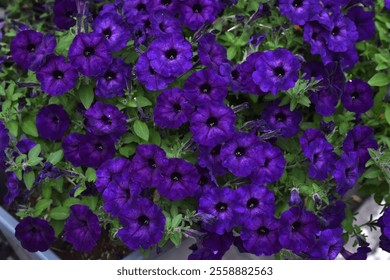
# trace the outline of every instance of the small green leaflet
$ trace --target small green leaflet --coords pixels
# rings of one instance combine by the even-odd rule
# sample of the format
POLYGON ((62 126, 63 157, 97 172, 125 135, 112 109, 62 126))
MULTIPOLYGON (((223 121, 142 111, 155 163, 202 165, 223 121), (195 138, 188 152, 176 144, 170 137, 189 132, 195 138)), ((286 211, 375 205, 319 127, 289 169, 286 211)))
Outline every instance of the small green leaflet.
POLYGON ((93 103, 94 97, 93 85, 89 84, 90 85, 85 85, 80 88, 79 90, 79 94, 80 100, 85 108, 88 109, 89 109, 92 103, 93 103))
POLYGON ((149 130, 147 124, 139 120, 136 120, 134 123, 134 130, 135 134, 141 138, 142 139, 146 141, 148 141, 149 137, 149 130))

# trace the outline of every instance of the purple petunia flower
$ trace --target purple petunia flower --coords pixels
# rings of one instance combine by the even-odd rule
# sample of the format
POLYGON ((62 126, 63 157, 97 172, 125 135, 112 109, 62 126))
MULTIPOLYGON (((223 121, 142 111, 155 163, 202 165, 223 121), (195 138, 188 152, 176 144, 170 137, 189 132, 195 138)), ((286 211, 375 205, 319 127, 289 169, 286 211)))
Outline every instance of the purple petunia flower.
POLYGON ((179 200, 183 199, 187 197, 193 197, 197 195, 200 191, 200 187, 198 184, 200 177, 195 166, 192 164, 182 159, 178 158, 172 158, 168 159, 168 163, 165 168, 161 170, 163 178, 162 178, 160 183, 157 187, 159 193, 163 196, 171 200, 179 200))
POLYGON ((374 133, 373 129, 367 126, 356 126, 348 132, 346 137, 343 143, 343 148, 344 152, 357 152, 359 160, 359 173, 361 174, 365 170, 365 166, 366 162, 371 158, 368 152, 368 148, 376 149, 378 148, 378 144, 374 137, 374 133))
POLYGON ((208 235, 203 239, 201 244, 195 246, 195 250, 191 248, 194 251, 189 255, 188 260, 221 260, 224 255, 229 249, 233 243, 234 239, 233 235, 230 233, 226 233, 222 235, 217 234, 213 233, 208 233, 208 235))
POLYGON ((340 160, 337 161, 333 172, 333 176, 337 183, 336 189, 338 193, 342 196, 350 189, 356 184, 360 176, 359 171, 359 162, 358 153, 354 152, 347 152, 342 154, 340 160))
POLYGON ((127 80, 130 76, 132 70, 130 65, 126 64, 123 60, 119 58, 115 58, 112 62, 108 68, 105 73, 102 74, 98 79, 96 83, 95 94, 100 97, 108 98, 112 98, 116 96, 123 96, 124 92, 127 87, 127 80))
POLYGON ((131 161, 127 159, 123 158, 116 158, 104 162, 96 171, 96 187, 99 193, 103 193, 109 184, 113 182, 117 182, 119 183, 122 178, 122 176, 126 174, 129 178, 130 174, 130 167, 131 161))
POLYGON ((131 175, 133 180, 138 183, 144 188, 149 187, 157 187, 161 182, 163 178, 162 173, 166 168, 168 164, 168 160, 166 156, 165 151, 156 145, 152 144, 142 144, 137 147, 136 152, 132 160, 130 168, 131 175))
POLYGON ((9 131, 8 130, 5 126, 1 120, 0 121, 0 162, 2 162, 5 157, 5 150, 8 146, 10 141, 9 135, 9 131))
POLYGON ((358 41, 368 40, 372 38, 375 34, 374 11, 365 11, 363 7, 359 6, 354 6, 349 9, 347 14, 346 16, 353 21, 356 27, 358 34, 358 41))
POLYGON ((198 44, 198 54, 200 62, 207 67, 214 69, 218 68, 221 65, 229 62, 227 58, 227 52, 225 48, 217 42, 214 34, 208 33, 199 39, 198 44))
MULTIPOLYGON (((368 253, 372 251, 370 247, 366 246, 360 246, 362 247, 358 247, 357 251, 354 253, 352 253, 348 251, 343 248, 341 252, 342 256, 346 259, 344 260, 366 260, 367 258, 368 253)), ((382 238, 379 239, 381 239, 380 246, 383 249, 381 242, 382 242, 382 238)), ((390 251, 390 249, 389 249, 385 251, 390 251)))
POLYGON ((6 194, 3 199, 4 203, 8 208, 11 205, 14 200, 18 197, 23 186, 22 182, 19 181, 15 173, 13 172, 7 172, 5 173, 6 177, 6 180, 5 185, 7 188, 7 194, 6 194))
POLYGON ((89 132, 95 135, 110 135, 114 140, 120 138, 120 136, 126 132, 126 116, 115 106, 110 104, 106 104, 98 101, 85 112, 86 123, 86 127, 89 132))
POLYGON ((211 102, 222 103, 227 95, 228 91, 227 83, 215 70, 209 69, 205 69, 192 73, 186 81, 184 87, 184 94, 191 104, 196 105, 206 105, 211 102))
POLYGON ((179 4, 180 0, 152 0, 151 3, 152 1, 151 9, 154 11, 167 11, 171 13, 173 15, 175 15, 175 13, 178 13, 179 4))
POLYGON ((154 120, 157 125, 163 128, 172 128, 170 129, 178 128, 184 123, 188 122, 188 118, 185 112, 188 102, 184 95, 183 90, 176 88, 172 88, 174 89, 169 89, 159 94, 156 101, 156 105, 154 109, 154 120))
POLYGON ((329 173, 333 171, 334 165, 336 158, 333 147, 328 141, 321 138, 317 138, 316 140, 312 141, 304 151, 305 157, 309 159, 310 163, 308 171, 310 178, 316 179, 320 181, 324 180, 328 177, 329 173))
POLYGON ((338 199, 335 203, 328 206, 322 210, 322 223, 323 221, 325 227, 329 229, 337 228, 341 226, 342 221, 344 220, 346 216, 345 211, 346 205, 343 201, 339 200, 338 199))
POLYGON ((92 134, 82 135, 79 145, 79 152, 80 162, 82 166, 97 168, 103 163, 107 160, 114 158, 116 150, 114 140, 110 136, 106 135, 102 136, 97 136, 92 134))
POLYGON ((121 176, 117 176, 115 180, 111 181, 105 189, 102 196, 104 201, 104 205, 103 209, 112 216, 119 216, 124 215, 127 210, 131 208, 133 201, 138 198, 141 191, 139 185, 132 182, 128 174, 125 173, 121 176))
POLYGON ((94 32, 104 35, 108 43, 109 49, 113 52, 119 51, 126 47, 126 45, 129 39, 131 34, 129 28, 126 26, 124 21, 120 15, 116 13, 105 13, 104 15, 100 15, 93 21, 92 26, 94 32))
POLYGON ((289 51, 285 49, 276 49, 276 50, 264 52, 259 58, 256 63, 256 71, 253 72, 252 76, 253 80, 259 87, 263 92, 270 92, 275 95, 280 90, 287 90, 294 87, 295 83, 298 79, 298 72, 301 66, 301 64, 297 58, 289 51))
POLYGON ((147 57, 150 61, 150 65, 153 69, 156 72, 160 75, 166 77, 178 77, 186 72, 191 69, 192 65, 192 47, 190 43, 180 34, 175 33, 171 34, 164 35, 153 41, 149 49, 146 53, 147 57))
POLYGON ((320 225, 317 216, 311 212, 297 207, 293 207, 286 211, 281 214, 280 222, 281 224, 279 240, 281 245, 285 248, 291 250, 296 254, 309 251, 315 244, 316 239, 316 235, 320 229, 320 225))
POLYGON ((202 145, 207 146, 213 147, 229 139, 233 134, 235 130, 235 115, 232 109, 224 105, 212 103, 207 106, 198 108, 192 115, 190 122, 190 130, 194 137, 194 141, 202 145))
POLYGON ((75 0, 56 0, 54 4, 53 12, 54 14, 54 22, 57 27, 61 29, 68 29, 76 24, 77 7, 76 2, 75 0))
POLYGON ((352 20, 344 16, 340 13, 335 13, 331 15, 331 20, 333 24, 331 31, 326 34, 326 40, 328 49, 335 52, 344 52, 351 48, 358 38, 358 33, 355 25, 352 20))
POLYGON ((36 63, 37 56, 37 52, 40 50, 41 44, 43 40, 43 34, 39 32, 32 30, 23 30, 16 35, 13 39, 10 45, 10 49, 13 60, 21 67, 24 69, 29 69, 32 65, 36 63))
POLYGON ((15 237, 20 241, 23 248, 30 252, 47 251, 54 242, 55 240, 55 235, 54 230, 47 221, 43 220, 39 218, 29 217, 25 217, 15 228, 15 237))
POLYGON ((275 101, 268 104, 264 109, 262 113, 262 117, 267 123, 270 129, 275 130, 280 130, 283 137, 289 138, 294 136, 298 133, 300 129, 299 125, 302 119, 302 115, 298 111, 294 110, 295 111, 290 111, 290 105, 288 104, 283 106, 279 106, 279 101, 275 101))
POLYGON ((228 141, 222 146, 220 155, 221 159, 222 165, 230 171, 233 175, 243 177, 249 176, 253 171, 257 169, 257 159, 259 156, 259 152, 260 138, 253 134, 249 134, 240 132, 236 132, 229 141, 228 141))
POLYGON ((49 56, 46 62, 37 72, 37 79, 41 84, 42 90, 52 96, 62 95, 69 91, 76 85, 78 78, 78 74, 77 70, 73 68, 71 64, 65 61, 65 57, 61 56, 56 56, 52 55, 54 56, 49 56))
POLYGON ((294 187, 294 188, 291 189, 290 194, 290 198, 288 202, 288 203, 290 207, 297 206, 302 207, 303 203, 299 193, 299 189, 298 189, 294 187))
POLYGON ((283 152, 278 148, 267 142, 262 142, 258 149, 258 155, 256 167, 254 171, 250 175, 252 183, 261 185, 265 183, 272 183, 278 181, 283 174, 286 161, 284 157, 283 152))
POLYGON ((211 23, 215 20, 217 15, 221 11, 221 7, 219 1, 202 0, 189 0, 180 2, 180 19, 183 24, 192 30, 195 30, 201 27, 205 22, 211 23))
POLYGON ((383 215, 379 218, 380 220, 381 221, 378 221, 379 226, 380 224, 381 230, 383 234, 386 238, 390 238, 390 208, 387 208, 383 213, 383 215))
POLYGON ((131 209, 129 209, 119 218, 124 227, 118 231, 118 235, 121 239, 130 249, 135 250, 140 248, 146 249, 158 243, 163 236, 165 224, 165 218, 160 207, 154 204, 149 199, 142 198, 135 201, 131 209))
POLYGON ((207 168, 211 171, 214 176, 220 176, 226 174, 227 170, 222 164, 221 158, 220 155, 222 144, 219 144, 213 147, 209 147, 200 145, 199 148, 198 164, 202 167, 207 168))
POLYGON ((172 77, 165 77, 159 74, 151 67, 149 59, 146 52, 139 57, 135 67, 136 75, 140 83, 144 85, 146 89, 155 91, 156 90, 162 90, 166 88, 169 84, 173 82, 174 78, 172 77))
POLYGON ((129 24, 135 24, 139 22, 148 17, 149 12, 151 12, 152 5, 149 4, 150 0, 125 0, 123 3, 123 12, 129 24))
POLYGON ((252 223, 255 216, 263 214, 266 215, 274 215, 276 207, 275 206, 275 197, 273 193, 267 188, 263 186, 259 185, 245 185, 238 188, 236 192, 238 197, 238 202, 234 210, 239 213, 239 217, 240 223, 245 227, 249 228, 252 223))
POLYGON ((230 231, 237 223, 237 219, 236 214, 234 210, 236 201, 235 191, 227 187, 221 188, 214 188, 210 189, 203 193, 199 200, 198 213, 205 214, 210 216, 213 218, 209 221, 203 221, 202 226, 205 230, 216 233, 220 235, 230 231))
POLYGON ((342 250, 344 242, 342 236, 343 228, 336 228, 334 229, 327 229, 322 231, 318 234, 318 238, 314 247, 310 251, 309 256, 310 254, 310 259, 319 260, 334 260, 342 250))
POLYGON ((36 125, 38 133, 41 138, 50 140, 55 141, 61 140, 64 134, 69 127, 70 121, 68 113, 64 110, 62 106, 54 104, 52 104, 41 108, 36 117, 36 125))
MULTIPOLYGON (((36 146, 36 144, 33 140, 26 138, 27 139, 22 139, 17 142, 16 147, 19 151, 20 153, 24 154, 28 154, 28 153, 32 148, 36 146)), ((19 155, 16 151, 13 155, 16 157, 19 155)))
POLYGON ((204 192, 211 188, 216 187, 217 187, 217 184, 214 175, 210 173, 210 170, 206 168, 203 168, 198 165, 197 166, 197 170, 200 176, 198 183, 197 183, 200 188, 198 193, 197 196, 201 196, 204 192))
POLYGON ((181 27, 180 23, 177 18, 174 17, 169 11, 165 10, 157 10, 156 12, 151 15, 150 16, 151 25, 153 32, 156 36, 160 36, 168 34, 177 33, 181 33, 181 27))
POLYGON ((84 135, 77 133, 71 133, 71 134, 65 137, 62 143, 62 147, 64 151, 64 158, 71 163, 72 163, 73 166, 78 167, 81 165, 80 152, 80 146, 83 140, 84 135))
POLYGON ((359 79, 355 79, 348 81, 345 86, 343 95, 341 96, 341 100, 345 108, 349 111, 359 114, 365 113, 367 111, 372 107, 374 102, 373 99, 373 92, 369 84, 359 79))
POLYGON ((282 247, 279 241, 279 234, 280 224, 279 220, 270 215, 261 214, 251 217, 251 223, 248 223, 246 227, 242 228, 240 233, 240 237, 243 243, 243 247, 249 252, 259 256, 263 254, 269 256, 276 253, 280 251, 282 247))
POLYGON ((301 146, 303 153, 309 153, 308 148, 309 150, 309 145, 314 141, 318 139, 321 139, 326 140, 325 135, 319 130, 315 128, 309 128, 304 131, 301 137, 300 139, 299 137, 299 142, 301 145, 301 146))
MULTIPOLYGON (((240 82, 240 87, 242 92, 260 95, 263 95, 264 93, 260 88, 255 82, 253 78, 253 74, 256 70, 256 63, 260 58, 263 54, 263 52, 255 52, 250 55, 245 59, 247 60, 238 66, 237 66, 235 75, 239 75, 238 81, 240 82)), ((232 72, 232 77, 234 74, 234 69, 232 72)))
POLYGON ((73 248, 78 251, 89 252, 95 247, 98 240, 101 234, 101 230, 98 217, 88 207, 84 205, 74 205, 70 207, 70 214, 64 225, 64 240, 72 244, 73 248))
POLYGON ((86 76, 97 76, 101 75, 106 72, 108 68, 112 61, 112 57, 109 49, 108 44, 104 35, 97 33, 93 32, 88 34, 82 33, 78 34, 74 39, 72 43, 69 48, 69 59, 73 66, 78 69, 80 73, 86 76))
POLYGON ((311 20, 313 16, 319 12, 322 8, 319 1, 314 0, 279 0, 279 6, 281 14, 287 17, 293 24, 302 25, 311 20))

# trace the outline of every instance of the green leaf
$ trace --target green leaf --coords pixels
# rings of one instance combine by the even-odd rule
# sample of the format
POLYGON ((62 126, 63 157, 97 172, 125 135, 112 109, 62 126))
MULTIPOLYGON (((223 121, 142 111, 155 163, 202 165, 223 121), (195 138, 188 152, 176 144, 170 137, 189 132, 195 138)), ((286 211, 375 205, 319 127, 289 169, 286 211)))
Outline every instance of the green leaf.
POLYGON ((152 102, 150 100, 143 96, 139 96, 135 97, 135 99, 139 106, 144 107, 151 106, 152 104, 152 102))
POLYGON ((375 166, 373 166, 369 168, 364 172, 363 177, 365 178, 372 179, 376 178, 381 175, 381 170, 377 167, 375 166))
POLYGON ((65 222, 64 220, 56 220, 52 219, 50 222, 50 224, 53 228, 55 232, 55 236, 59 236, 63 230, 65 222))
POLYGON ((93 168, 88 168, 85 174, 86 178, 88 182, 95 182, 96 180, 96 170, 93 168))
POLYGON ((80 194, 88 188, 84 185, 81 185, 81 186, 77 188, 74 194, 74 197, 78 197, 80 195, 82 195, 80 194))
POLYGON ((80 200, 76 198, 72 197, 69 197, 71 198, 67 198, 63 203, 63 206, 66 207, 70 207, 74 205, 80 204, 80 200))
POLYGON ((42 189, 42 194, 44 198, 49 199, 51 197, 52 193, 52 189, 50 185, 48 184, 43 184, 42 189))
POLYGON ((42 162, 43 160, 43 158, 39 157, 35 158, 33 158, 28 160, 28 164, 31 166, 35 166, 42 162))
POLYGON ((53 202, 52 199, 51 199, 45 198, 47 199, 42 199, 38 201, 34 208, 34 213, 33 211, 34 216, 40 216, 42 212, 48 208, 52 203, 53 202))
POLYGON ((170 235, 170 239, 175 246, 178 247, 181 243, 181 237, 182 237, 180 232, 174 232, 170 235))
POLYGON ((23 180, 25 184, 27 189, 30 190, 33 186, 35 178, 35 174, 32 170, 31 172, 25 173, 23 175, 23 180))
POLYGON ((385 109, 385 118, 388 124, 390 125, 390 107, 388 104, 385 109))
POLYGON ((29 120, 24 120, 21 125, 22 131, 28 135, 35 137, 38 137, 38 134, 36 126, 35 121, 31 120, 33 119, 27 119, 29 120))
POLYGON ((150 129, 150 142, 156 145, 160 146, 161 142, 161 137, 159 133, 155 130, 154 129, 150 129))
POLYGON ((64 220, 68 218, 70 210, 69 207, 60 206, 55 208, 54 208, 49 212, 49 216, 53 219, 56 220, 64 220))
POLYGON ((16 121, 11 121, 7 123, 7 128, 8 128, 10 133, 14 136, 17 137, 18 135, 18 122, 16 121))
POLYGON ((64 154, 62 149, 55 152, 51 153, 50 153, 48 157, 47 158, 47 162, 48 160, 51 164, 55 165, 62 160, 64 154))
POLYGON ((146 141, 148 141, 149 137, 149 130, 147 124, 139 120, 137 120, 134 122, 134 126, 133 126, 135 134, 141 138, 142 139, 146 141))
POLYGON ((60 55, 67 56, 69 48, 74 39, 75 35, 70 30, 62 33, 63 35, 59 37, 58 42, 56 48, 56 53, 60 55))
POLYGON ((93 85, 89 84, 90 85, 85 85, 80 88, 79 93, 80 100, 85 108, 88 109, 89 109, 92 103, 93 103, 94 97, 93 85))
POLYGON ((82 204, 88 206, 93 212, 96 209, 98 201, 98 197, 90 196, 86 196, 88 197, 83 197, 81 203, 82 204))
POLYGON ((123 146, 119 149, 119 153, 123 156, 127 158, 134 154, 136 150, 136 145, 134 144, 131 144, 123 146))
POLYGON ((238 49, 238 48, 234 46, 230 46, 227 51, 227 55, 229 60, 231 60, 237 55, 238 49))
POLYGON ((41 151, 41 147, 40 144, 38 144, 34 146, 28 153, 28 159, 34 159, 38 157, 41 151))
POLYGON ((174 228, 176 228, 181 223, 182 219, 183 218, 181 214, 176 215, 172 220, 172 224, 170 225, 174 228))
POLYGON ((377 73, 368 81, 369 85, 374 86, 384 86, 390 84, 390 75, 383 73, 377 73))

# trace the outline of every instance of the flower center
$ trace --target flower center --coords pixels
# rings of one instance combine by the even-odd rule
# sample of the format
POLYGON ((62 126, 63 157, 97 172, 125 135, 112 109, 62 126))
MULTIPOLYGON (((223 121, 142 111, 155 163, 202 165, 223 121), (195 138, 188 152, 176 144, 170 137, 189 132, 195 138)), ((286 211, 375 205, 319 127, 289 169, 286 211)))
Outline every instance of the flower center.
POLYGON ((154 169, 158 167, 157 166, 156 162, 153 158, 149 158, 151 159, 148 159, 148 165, 149 167, 154 169))
POLYGON ((211 90, 211 86, 207 83, 203 84, 200 86, 200 88, 201 92, 206 94, 210 92, 211 90))
POLYGON ((145 226, 149 225, 150 221, 150 219, 145 215, 141 215, 143 216, 139 216, 137 220, 139 225, 141 226, 145 226))
POLYGON ((351 94, 351 99, 354 100, 358 99, 360 95, 360 93, 356 91, 351 94))
POLYGON ((331 33, 333 36, 337 36, 340 32, 340 28, 337 26, 335 27, 334 27, 331 33))
POLYGON ((95 50, 94 48, 89 46, 90 47, 86 47, 84 50, 84 56, 86 57, 90 57, 90 56, 94 55, 95 51, 95 50))
POLYGON ((54 72, 53 70, 53 77, 56 79, 60 80, 64 77, 64 73, 63 72, 59 70, 55 70, 54 72))
POLYGON ((146 28, 150 28, 151 24, 150 20, 146 20, 144 24, 145 29, 146 28))
POLYGON ((97 143, 96 145, 95 143, 95 149, 99 151, 103 151, 103 147, 104 148, 102 144, 101 143, 97 143))
POLYGON ((210 126, 210 128, 218 125, 218 119, 214 117, 210 117, 209 120, 208 118, 206 123, 209 128, 210 126))
POLYGON ((163 22, 162 21, 159 25, 159 29, 163 32, 165 32, 165 26, 163 22))
POLYGON ((35 52, 35 48, 36 48, 35 44, 31 44, 33 43, 29 44, 28 44, 26 48, 27 50, 27 51, 31 52, 35 52))
POLYGON ((193 12, 196 13, 201 13, 202 11, 202 6, 198 3, 196 4, 192 7, 193 12))
POLYGON ((106 38, 109 39, 111 37, 112 33, 111 29, 109 28, 105 28, 107 29, 103 30, 103 36, 104 34, 106 38))
POLYGON ((292 4, 293 4, 293 7, 297 8, 302 6, 303 2, 303 0, 294 0, 292 4))
POLYGON ((145 11, 146 9, 146 5, 142 3, 139 3, 136 8, 137 8, 138 11, 145 11))
POLYGON ((172 2, 172 0, 162 0, 161 3, 166 6, 170 5, 172 2))
POLYGON ((239 77, 239 71, 237 71, 236 69, 232 71, 231 74, 233 80, 237 80, 239 77))
POLYGON ((228 206, 227 204, 223 202, 220 202, 216 204, 215 209, 219 212, 225 212, 227 210, 228 206))
POLYGON ((67 12, 66 10, 65 17, 73 19, 73 14, 74 12, 69 10, 67 12))
POLYGON ((180 181, 182 177, 182 176, 179 172, 175 172, 171 174, 171 180, 175 181, 176 182, 180 181))
POLYGON ((258 206, 259 202, 260 201, 256 198, 250 198, 247 202, 246 206, 248 207, 246 208, 252 209, 258 206))
POLYGON ((282 112, 280 112, 276 114, 275 117, 276 121, 279 122, 284 122, 286 119, 286 115, 282 112))
POLYGON ((222 145, 219 145, 215 147, 211 150, 210 154, 214 156, 218 155, 220 154, 221 146, 222 145))
POLYGON ((234 152, 234 153, 236 157, 240 157, 244 156, 246 151, 245 148, 241 147, 238 147, 234 152))
POLYGON ((149 67, 149 72, 153 75, 157 74, 156 73, 154 69, 150 66, 149 67))
POLYGON ((166 59, 167 57, 169 60, 173 60, 176 59, 178 53, 176 49, 169 49, 169 50, 165 52, 166 59))
POLYGON ((285 73, 285 71, 283 67, 281 66, 279 66, 273 69, 273 73, 278 77, 280 78, 284 77, 285 73))
POLYGON ((105 78, 107 81, 111 81, 111 80, 115 79, 116 75, 116 73, 112 71, 107 71, 105 74, 105 78))
POLYGON ((174 105, 173 103, 173 108, 176 114, 177 113, 181 112, 182 109, 180 104, 179 103, 175 103, 174 105))
POLYGON ((291 226, 291 229, 294 231, 298 231, 301 227, 301 223, 298 221, 294 222, 291 226))
POLYGON ((208 179, 206 176, 201 176, 201 177, 198 182, 198 185, 203 186, 207 184, 209 180, 208 179))
POLYGON ((107 125, 111 125, 112 124, 112 120, 108 117, 105 115, 103 115, 101 119, 102 121, 103 122, 107 125))
POLYGON ((264 162, 263 167, 268 167, 269 164, 271 160, 267 157, 266 157, 264 162))
POLYGON ((263 235, 261 236, 268 235, 269 231, 269 229, 263 226, 261 227, 257 230, 258 235, 263 235))
POLYGON ((55 116, 52 116, 52 122, 55 124, 59 124, 60 121, 57 115, 53 115, 55 116))

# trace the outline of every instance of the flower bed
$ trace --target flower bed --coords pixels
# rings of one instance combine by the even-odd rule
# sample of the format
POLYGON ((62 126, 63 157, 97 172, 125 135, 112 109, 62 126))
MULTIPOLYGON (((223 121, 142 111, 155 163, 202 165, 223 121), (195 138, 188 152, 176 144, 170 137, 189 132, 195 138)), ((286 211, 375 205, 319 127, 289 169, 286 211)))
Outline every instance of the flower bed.
POLYGON ((261 1, 169 0, 84 1, 80 0, 28 1, 19 0, 7 7, 5 21, 1 23, 1 73, 0 154, 6 175, 7 194, 3 204, 21 220, 15 230, 15 236, 26 250, 33 252, 61 247, 72 253, 66 258, 121 258, 131 250, 159 252, 169 241, 179 247, 183 236, 195 239, 189 259, 220 259, 232 245, 243 252, 280 258, 315 259, 334 259, 340 254, 347 259, 365 259, 371 250, 361 229, 382 230, 380 248, 390 252, 390 212, 387 208, 389 201, 390 174, 389 151, 390 97, 386 87, 390 84, 389 67, 389 3, 368 0, 334 1, 298 0, 261 1), (351 199, 370 195, 383 207, 383 217, 360 225, 354 223, 351 199), (356 252, 348 252, 342 246, 351 239, 356 241, 356 252))

